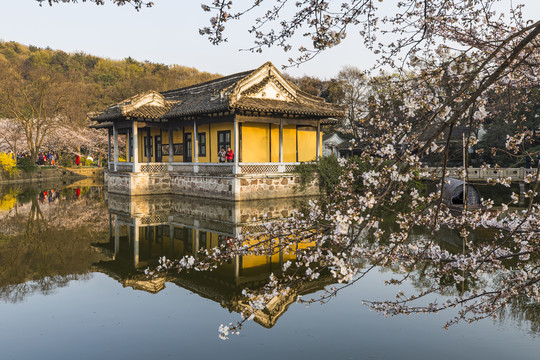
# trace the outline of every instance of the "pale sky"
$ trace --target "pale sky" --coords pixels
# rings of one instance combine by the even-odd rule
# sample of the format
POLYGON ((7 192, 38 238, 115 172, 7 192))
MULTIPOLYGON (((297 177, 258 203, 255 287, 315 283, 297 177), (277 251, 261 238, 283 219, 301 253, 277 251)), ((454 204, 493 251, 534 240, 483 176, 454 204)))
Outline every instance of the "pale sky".
MULTIPOLYGON (((61 4, 50 7, 44 4, 41 8, 35 0, 1 0, 0 40, 15 41, 23 44, 56 49, 71 52, 82 51, 89 54, 119 60, 130 56, 139 61, 147 60, 158 63, 184 65, 211 72, 226 75, 258 67, 268 60, 278 67, 286 63, 290 55, 277 48, 267 49, 261 54, 237 50, 250 46, 253 40, 246 31, 247 27, 244 22, 241 30, 233 27, 229 35, 229 42, 218 46, 211 45, 205 37, 199 35, 198 29, 208 24, 209 14, 203 12, 200 6, 202 0, 154 0, 156 6, 136 12, 131 6, 116 7, 107 0, 105 6, 97 6, 93 3, 61 4)), ((359 36, 352 29, 341 45, 325 51, 315 59, 297 68, 291 68, 285 71, 294 76, 310 75, 328 79, 336 75, 343 66, 350 65, 365 69, 373 65, 376 57, 363 47, 359 36)), ((540 0, 522 0, 527 6, 526 17, 537 20, 540 15, 540 0)), ((239 4, 246 0, 236 0, 239 4)))

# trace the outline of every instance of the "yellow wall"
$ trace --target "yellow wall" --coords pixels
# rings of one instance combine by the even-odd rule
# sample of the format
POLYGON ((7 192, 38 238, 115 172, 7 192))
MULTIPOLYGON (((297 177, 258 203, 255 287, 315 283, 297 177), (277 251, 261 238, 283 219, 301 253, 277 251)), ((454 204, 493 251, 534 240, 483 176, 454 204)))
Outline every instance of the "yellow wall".
POLYGON ((250 162, 269 162, 269 134, 270 132, 268 123, 242 123, 242 162, 252 163, 250 162))
MULTIPOLYGON (((297 147, 296 140, 296 125, 285 125, 283 128, 283 162, 296 162, 296 151, 297 147)), ((277 144, 279 150, 279 141, 277 144)))
MULTIPOLYGON (((283 162, 296 162, 296 125, 283 125, 283 162)), ((272 148, 272 162, 279 162, 279 125, 272 124, 272 129, 271 136, 272 148)))
POLYGON ((316 156, 316 132, 314 127, 313 130, 306 130, 298 129, 298 161, 302 162, 305 161, 311 161, 315 160, 316 156))
MULTIPOLYGON (((242 126, 242 157, 241 161, 247 163, 256 162, 279 162, 279 125, 275 124, 244 122, 242 126)), ((284 125, 283 130, 283 162, 310 161, 315 160, 316 138, 315 126, 312 132, 302 127, 298 131, 296 125, 284 125)), ((206 133, 206 156, 199 156, 199 162, 218 162, 217 154, 219 150, 217 132, 222 131, 231 131, 231 147, 234 151, 234 131, 232 122, 199 125, 197 129, 199 133, 206 133)), ((168 144, 169 140, 167 129, 151 128, 153 152, 150 162, 155 162, 155 135, 162 134, 162 144, 168 144)), ((184 133, 191 133, 193 138, 193 126, 187 126, 183 128, 173 130, 173 144, 184 144, 184 133)), ((138 134, 139 156, 139 162, 143 163, 147 161, 144 155, 144 138, 147 133, 146 129, 139 129, 138 134)), ((179 155, 174 155, 174 162, 184 162, 184 157, 179 155)), ((164 154, 161 161, 166 163, 170 159, 164 154)), ((320 148, 320 155, 322 155, 322 133, 321 131, 320 148)), ((170 143, 170 151, 173 151, 173 147, 170 143)))
MULTIPOLYGON (((246 123, 242 124, 242 162, 279 162, 279 125, 271 124, 271 132, 268 124, 260 123, 246 123), (271 135, 271 160, 269 157, 270 148, 269 139, 271 135)), ((283 162, 296 162, 296 125, 285 125, 283 128, 283 162)), ((315 151, 315 142, 313 148, 313 158, 315 151)))

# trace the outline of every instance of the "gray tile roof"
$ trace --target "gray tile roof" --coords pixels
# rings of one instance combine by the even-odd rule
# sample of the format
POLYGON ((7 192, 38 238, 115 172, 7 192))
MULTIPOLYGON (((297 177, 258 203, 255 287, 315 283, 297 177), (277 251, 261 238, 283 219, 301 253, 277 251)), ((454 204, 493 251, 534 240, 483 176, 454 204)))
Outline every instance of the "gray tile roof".
MULTIPOLYGON (((305 93, 289 82, 285 86, 278 84, 280 88, 287 93, 288 99, 279 100, 253 96, 272 80, 271 72, 279 74, 271 63, 266 63, 258 69, 242 72, 188 87, 160 92, 150 92, 137 95, 118 104, 111 105, 97 116, 89 116, 94 120, 100 122, 118 119, 140 118, 153 120, 158 118, 167 119, 179 118, 193 115, 210 114, 226 111, 247 111, 272 113, 281 115, 285 114, 326 118, 332 117, 339 118, 344 117, 346 108, 339 105, 327 103, 323 99, 305 93), (261 78, 261 76, 266 76, 258 83, 253 84, 247 89, 240 90, 240 84, 244 85, 261 78), (137 106, 137 102, 147 98, 153 95, 153 101, 137 106)), ((335 122, 334 118, 327 122, 335 122)))

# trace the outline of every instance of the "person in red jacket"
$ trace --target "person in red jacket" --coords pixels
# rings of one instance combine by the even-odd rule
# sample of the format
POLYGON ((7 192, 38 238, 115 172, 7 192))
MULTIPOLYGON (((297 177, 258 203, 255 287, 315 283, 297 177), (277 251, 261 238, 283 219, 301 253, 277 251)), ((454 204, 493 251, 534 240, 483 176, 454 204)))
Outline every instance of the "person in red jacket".
POLYGON ((234 153, 230 147, 229 146, 226 154, 227 163, 228 162, 233 162, 234 158, 234 153))

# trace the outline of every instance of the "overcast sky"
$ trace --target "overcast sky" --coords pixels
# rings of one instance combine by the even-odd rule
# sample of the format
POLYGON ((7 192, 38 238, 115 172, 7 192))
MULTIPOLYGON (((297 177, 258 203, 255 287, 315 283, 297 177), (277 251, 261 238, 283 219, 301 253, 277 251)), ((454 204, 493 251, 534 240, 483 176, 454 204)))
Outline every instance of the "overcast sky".
MULTIPOLYGON (((131 6, 118 7, 108 2, 103 7, 90 3, 65 4, 61 3, 51 7, 44 4, 41 8, 35 0, 0 0, 2 16, 0 22, 0 39, 43 47, 49 47, 70 52, 82 51, 89 54, 115 59, 122 59, 130 56, 137 60, 194 67, 200 70, 226 75, 258 67, 268 60, 279 66, 287 63, 288 55, 277 48, 266 50, 261 54, 238 50, 250 46, 252 39, 246 31, 247 26, 232 28, 229 34, 230 42, 217 46, 211 45, 207 39, 199 35, 198 29, 208 24, 209 15, 201 10, 201 0, 154 0, 156 6, 136 12, 131 6)), ((352 65, 365 69, 374 63, 375 56, 363 48, 360 37, 350 30, 348 37, 342 44, 326 51, 315 59, 297 68, 288 69, 287 72, 294 76, 311 75, 323 78, 329 78, 336 75, 343 66, 352 65)), ((540 0, 522 0, 527 6, 526 17, 537 19, 540 15, 540 0)), ((236 0, 240 3, 247 0, 236 0)))

